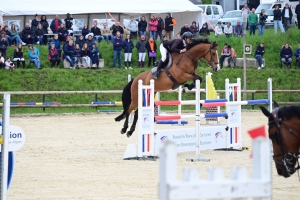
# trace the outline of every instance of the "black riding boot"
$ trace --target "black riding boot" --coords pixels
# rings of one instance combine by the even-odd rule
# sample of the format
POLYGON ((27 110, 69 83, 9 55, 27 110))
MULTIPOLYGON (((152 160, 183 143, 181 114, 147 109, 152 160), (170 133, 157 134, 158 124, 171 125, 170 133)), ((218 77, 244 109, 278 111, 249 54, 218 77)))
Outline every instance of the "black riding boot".
POLYGON ((158 79, 159 74, 163 64, 163 61, 161 60, 160 59, 157 67, 157 70, 155 74, 153 76, 154 79, 158 79))

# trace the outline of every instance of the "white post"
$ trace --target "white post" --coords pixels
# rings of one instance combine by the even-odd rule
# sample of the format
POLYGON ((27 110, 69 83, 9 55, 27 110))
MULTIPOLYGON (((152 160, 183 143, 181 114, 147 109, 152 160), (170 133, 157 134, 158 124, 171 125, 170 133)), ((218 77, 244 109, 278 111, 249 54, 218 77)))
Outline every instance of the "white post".
POLYGON ((6 200, 7 198, 7 192, 8 172, 8 155, 9 135, 10 115, 10 96, 9 92, 4 94, 3 105, 2 124, 2 140, 3 142, 1 146, 2 157, 1 164, 1 200, 6 200))
POLYGON ((269 102, 268 109, 269 107, 269 112, 272 112, 273 110, 272 102, 273 104, 272 100, 273 102, 272 97, 272 78, 268 78, 268 98, 269 102))
POLYGON ((154 121, 153 123, 154 117, 154 89, 155 91, 154 85, 154 81, 152 78, 150 81, 150 86, 151 90, 149 98, 150 98, 150 102, 149 106, 152 111, 150 114, 151 125, 150 132, 150 155, 153 156, 154 156, 155 152, 155 144, 154 127, 154 121))
POLYGON ((138 116, 141 116, 138 119, 138 128, 139 126, 138 133, 138 153, 137 153, 139 158, 142 157, 142 150, 143 140, 142 142, 143 133, 142 128, 143 130, 142 121, 143 105, 143 90, 142 92, 143 86, 143 82, 144 81, 140 80, 138 82, 138 116))
MULTIPOLYGON (((220 122, 220 117, 217 117, 217 123, 219 126, 220 122)), ((217 106, 217 113, 220 113, 220 106, 217 106)), ((220 96, 218 92, 217 95, 217 99, 220 99, 220 96)))
MULTIPOLYGON (((181 85, 178 89, 178 101, 182 102, 180 101, 182 101, 182 87, 181 85)), ((178 115, 181 116, 182 112, 181 114, 182 110, 182 106, 181 103, 178 105, 178 115)), ((178 120, 178 125, 182 124, 181 123, 181 119, 178 120)))

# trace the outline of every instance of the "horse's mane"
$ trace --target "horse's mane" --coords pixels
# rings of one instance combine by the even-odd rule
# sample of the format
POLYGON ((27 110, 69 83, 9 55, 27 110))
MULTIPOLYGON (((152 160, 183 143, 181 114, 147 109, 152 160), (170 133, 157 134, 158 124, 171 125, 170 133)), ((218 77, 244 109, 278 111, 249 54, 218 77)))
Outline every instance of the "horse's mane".
POLYGON ((210 41, 206 38, 202 39, 192 39, 192 42, 191 43, 187 45, 187 49, 189 49, 198 44, 201 43, 211 44, 211 42, 208 42, 210 41))
POLYGON ((280 107, 278 111, 278 117, 282 119, 284 118, 288 119, 292 119, 291 118, 296 116, 296 117, 300 118, 300 106, 293 105, 293 106, 280 107))

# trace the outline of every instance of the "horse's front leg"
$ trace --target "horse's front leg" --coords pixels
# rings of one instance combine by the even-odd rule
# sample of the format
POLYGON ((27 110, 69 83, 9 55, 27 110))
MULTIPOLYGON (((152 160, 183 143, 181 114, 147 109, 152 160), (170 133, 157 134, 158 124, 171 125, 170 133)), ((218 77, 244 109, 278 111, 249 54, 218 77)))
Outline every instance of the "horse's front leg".
POLYGON ((185 82, 191 80, 195 81, 196 80, 200 80, 200 84, 201 83, 203 79, 202 78, 202 77, 194 73, 192 74, 185 73, 181 75, 180 78, 180 79, 184 81, 181 82, 185 82))

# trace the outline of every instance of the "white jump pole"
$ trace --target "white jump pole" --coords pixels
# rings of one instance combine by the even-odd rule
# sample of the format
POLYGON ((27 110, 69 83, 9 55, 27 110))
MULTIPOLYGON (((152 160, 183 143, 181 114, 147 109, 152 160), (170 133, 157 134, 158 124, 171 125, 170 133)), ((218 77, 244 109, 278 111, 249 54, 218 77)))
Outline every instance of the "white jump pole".
POLYGON ((272 100, 273 102, 272 97, 272 78, 268 78, 268 98, 269 102, 268 109, 269 107, 269 112, 272 112, 273 111, 272 100))

